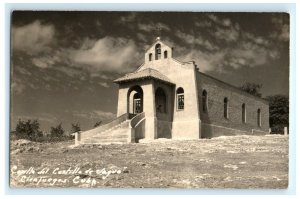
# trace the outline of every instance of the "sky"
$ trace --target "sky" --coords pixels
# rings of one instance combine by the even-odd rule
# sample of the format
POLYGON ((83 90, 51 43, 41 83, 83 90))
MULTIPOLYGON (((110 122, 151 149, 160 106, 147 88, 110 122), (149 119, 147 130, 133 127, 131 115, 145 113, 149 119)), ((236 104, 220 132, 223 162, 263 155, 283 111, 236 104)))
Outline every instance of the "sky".
POLYGON ((153 43, 158 36, 173 47, 173 57, 181 61, 195 61, 202 72, 238 87, 247 82, 262 84, 261 90, 263 97, 279 94, 289 95, 289 15, 285 13, 217 13, 185 12, 113 12, 37 11, 15 11, 12 13, 11 38, 11 130, 14 130, 18 120, 37 119, 41 125, 41 129, 45 132, 49 132, 51 126, 57 126, 60 122, 66 131, 71 130, 71 123, 79 123, 82 130, 89 129, 98 121, 107 121, 116 117, 117 107, 118 87, 113 80, 137 69, 144 61, 145 50, 153 43))

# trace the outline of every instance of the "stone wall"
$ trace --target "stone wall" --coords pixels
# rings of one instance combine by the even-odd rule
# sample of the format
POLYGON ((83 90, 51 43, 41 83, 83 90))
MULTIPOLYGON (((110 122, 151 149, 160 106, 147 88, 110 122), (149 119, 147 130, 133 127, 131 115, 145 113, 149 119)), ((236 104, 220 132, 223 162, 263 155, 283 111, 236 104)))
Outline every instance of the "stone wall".
POLYGON ((199 98, 199 109, 201 121, 201 131, 202 137, 212 137, 217 136, 222 134, 252 134, 252 132, 268 132, 269 126, 269 107, 268 102, 260 98, 251 95, 241 90, 209 76, 199 72, 197 72, 198 100, 199 98), (203 89, 207 91, 208 100, 207 106, 208 108, 206 114, 202 108, 203 104, 202 99, 202 95, 203 89), (225 96, 228 100, 228 118, 224 118, 224 100, 225 96), (245 124, 242 120, 242 104, 245 103, 246 107, 246 121, 245 124), (261 111, 261 126, 258 125, 258 121, 257 114, 258 109, 262 110, 261 111))

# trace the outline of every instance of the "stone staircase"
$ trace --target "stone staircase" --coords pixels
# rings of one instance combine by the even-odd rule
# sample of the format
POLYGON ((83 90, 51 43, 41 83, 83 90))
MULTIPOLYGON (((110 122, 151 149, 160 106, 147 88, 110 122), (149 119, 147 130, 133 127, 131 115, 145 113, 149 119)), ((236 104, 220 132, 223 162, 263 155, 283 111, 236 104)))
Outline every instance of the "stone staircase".
POLYGON ((75 145, 84 144, 118 144, 134 142, 135 138, 135 133, 136 135, 135 128, 137 127, 137 123, 142 120, 146 118, 145 117, 144 113, 141 113, 137 115, 128 114, 124 114, 108 123, 98 127, 82 132, 75 134, 75 145))
POLYGON ((113 143, 118 144, 130 142, 129 126, 130 120, 127 120, 105 131, 91 136, 81 141, 83 142, 80 143, 85 144, 109 144, 113 143))

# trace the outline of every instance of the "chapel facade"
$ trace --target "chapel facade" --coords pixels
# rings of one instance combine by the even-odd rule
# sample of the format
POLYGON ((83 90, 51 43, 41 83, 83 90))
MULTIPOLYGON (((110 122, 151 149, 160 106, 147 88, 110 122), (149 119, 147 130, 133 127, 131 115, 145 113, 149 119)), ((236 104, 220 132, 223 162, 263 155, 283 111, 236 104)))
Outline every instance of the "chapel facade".
POLYGON ((268 133, 269 129, 269 106, 267 101, 261 98, 248 94, 240 89, 200 72, 198 67, 193 61, 183 62, 177 60, 173 58, 173 48, 167 45, 158 37, 155 42, 145 51, 144 63, 135 71, 117 79, 114 82, 119 85, 118 100, 117 118, 105 125, 78 135, 79 143, 83 143, 94 140, 97 144, 105 141, 112 142, 116 141, 125 142, 138 142, 141 140, 152 140, 160 138, 179 139, 192 139, 209 138, 223 135, 264 134, 268 133))

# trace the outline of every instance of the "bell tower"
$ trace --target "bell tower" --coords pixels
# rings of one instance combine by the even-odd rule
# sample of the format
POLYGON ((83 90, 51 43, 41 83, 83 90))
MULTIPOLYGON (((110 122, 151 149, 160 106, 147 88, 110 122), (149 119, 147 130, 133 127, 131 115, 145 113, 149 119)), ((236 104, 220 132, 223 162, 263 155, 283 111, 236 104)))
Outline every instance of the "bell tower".
POLYGON ((172 48, 168 46, 165 42, 161 41, 160 37, 157 37, 154 43, 146 50, 145 55, 145 63, 168 60, 170 58, 172 58, 172 48))

